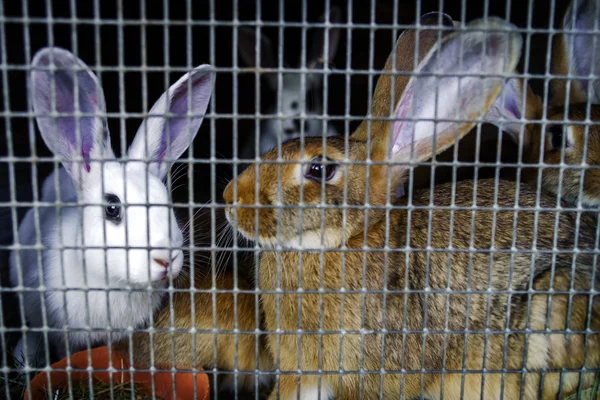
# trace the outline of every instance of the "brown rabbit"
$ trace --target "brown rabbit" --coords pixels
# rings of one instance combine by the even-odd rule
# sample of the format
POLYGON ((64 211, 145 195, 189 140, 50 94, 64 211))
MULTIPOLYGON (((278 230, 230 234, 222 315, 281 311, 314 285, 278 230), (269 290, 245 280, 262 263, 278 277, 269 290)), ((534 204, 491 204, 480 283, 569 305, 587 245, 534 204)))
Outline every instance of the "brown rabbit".
MULTIPOLYGON (((600 118, 600 84, 600 80, 588 79, 592 73, 598 76, 600 72, 594 68, 600 61, 600 36, 596 35, 596 48, 592 47, 594 35, 579 34, 555 36, 551 70, 552 74, 576 76, 571 82, 567 101, 567 79, 559 78, 551 80, 552 100, 549 108, 545 110, 543 102, 519 79, 510 79, 487 117, 507 133, 514 141, 523 145, 523 163, 536 165, 532 168, 523 168, 522 179, 536 185, 540 176, 543 189, 554 194, 559 194, 559 182, 562 176, 560 194, 563 199, 576 206, 580 200, 584 206, 600 206, 600 169, 594 167, 600 166, 600 131, 597 124, 600 118), (587 101, 591 103, 589 118, 594 124, 589 126, 586 145, 586 128, 583 123, 587 118, 587 101), (585 170, 581 187, 582 164, 593 167, 585 170), (561 174, 560 167, 562 154, 566 165, 561 174), (545 117, 550 121, 545 126, 540 123, 545 117), (538 168, 541 162, 550 166, 543 169, 538 168)), ((593 31, 596 22, 600 29, 600 21, 597 17, 598 2, 594 0, 578 0, 570 4, 563 19, 562 28, 593 31)))
POLYGON ((395 108, 397 120, 372 124, 370 147, 360 129, 348 139, 329 138, 325 149, 321 139, 307 138, 303 150, 297 140, 285 143, 280 150, 285 163, 277 163, 277 150, 266 153, 260 166, 251 166, 227 186, 224 192, 227 219, 246 237, 263 247, 259 271, 262 307, 267 331, 267 345, 280 375, 270 399, 384 398, 498 399, 518 399, 522 390, 525 398, 553 398, 577 391, 580 377, 584 388, 592 385, 594 372, 560 375, 560 368, 596 368, 600 361, 600 298, 589 297, 595 277, 592 256, 595 228, 593 219, 583 214, 578 235, 575 214, 562 213, 555 223, 555 210, 535 211, 534 207, 551 207, 556 203, 543 194, 537 204, 535 188, 506 181, 467 181, 436 186, 435 190, 417 191, 395 200, 394 193, 407 180, 408 161, 422 161, 454 144, 476 124, 472 122, 445 122, 457 117, 469 120, 485 114, 501 91, 501 78, 478 78, 482 74, 503 74, 515 69, 523 42, 510 23, 494 18, 471 23, 468 31, 444 36, 421 62, 417 71, 423 76, 411 78, 395 108), (432 72, 461 74, 462 78, 430 76, 432 72), (576 239, 581 252, 574 263, 572 254, 576 239), (443 121, 421 121, 435 117, 443 121), (405 119, 409 116, 420 120, 412 122, 405 119), (496 30, 483 33, 484 27, 496 30))

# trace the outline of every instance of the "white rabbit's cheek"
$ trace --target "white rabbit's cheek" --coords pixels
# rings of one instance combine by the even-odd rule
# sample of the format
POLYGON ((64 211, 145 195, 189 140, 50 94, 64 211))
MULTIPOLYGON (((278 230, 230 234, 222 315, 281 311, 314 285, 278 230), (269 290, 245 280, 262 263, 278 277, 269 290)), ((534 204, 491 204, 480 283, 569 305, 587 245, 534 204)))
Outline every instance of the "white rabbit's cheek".
POLYGON ((175 247, 179 247, 183 246, 184 238, 183 239, 183 234, 181 230, 173 212, 171 212, 171 238, 172 246, 175 247))
POLYGON ((125 279, 132 283, 147 284, 152 281, 152 270, 149 268, 150 260, 148 251, 141 249, 130 249, 127 253, 128 264, 122 269, 125 279), (127 278, 126 274, 129 274, 128 279, 127 278))
POLYGON ((174 222, 171 218, 171 211, 168 206, 153 206, 149 208, 149 215, 150 219, 148 225, 149 229, 150 243, 153 246, 169 246, 172 239, 170 232, 173 233, 173 228, 172 223, 174 222))
MULTIPOLYGON (((104 214, 104 206, 93 205, 91 206, 84 206, 82 211, 83 217, 83 240, 86 245, 95 246, 103 246, 106 244, 104 239, 108 234, 109 223, 107 223, 104 214), (107 234, 105 235, 105 230, 107 234)), ((90 204, 98 204, 99 200, 94 201, 86 200, 85 203, 90 204)))
POLYGON ((148 238, 148 208, 145 206, 133 206, 131 205, 127 207, 127 215, 128 223, 127 236, 128 244, 137 246, 144 247, 149 245, 148 238))

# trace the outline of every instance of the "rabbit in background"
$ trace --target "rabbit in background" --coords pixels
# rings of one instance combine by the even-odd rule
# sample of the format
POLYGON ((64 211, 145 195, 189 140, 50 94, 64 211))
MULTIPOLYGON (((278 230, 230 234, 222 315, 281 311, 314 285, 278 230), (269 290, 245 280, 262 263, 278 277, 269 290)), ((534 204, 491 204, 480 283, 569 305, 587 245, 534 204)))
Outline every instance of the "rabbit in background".
MULTIPOLYGON (((286 141, 300 137, 303 129, 304 136, 335 136, 339 133, 331 122, 325 121, 326 130, 322 120, 310 116, 323 116, 323 74, 313 72, 306 74, 303 88, 301 73, 282 73, 280 99, 278 95, 278 77, 276 73, 265 74, 263 78, 271 93, 262 103, 266 105, 263 113, 273 117, 261 120, 259 132, 244 141, 238 157, 245 159, 259 157, 271 149, 286 141), (256 135, 258 135, 258 146, 259 154, 256 154, 256 135), (281 109, 282 118, 281 122, 276 116, 281 109), (300 117, 304 111, 308 118, 300 117)), ((248 66, 260 68, 278 68, 277 51, 271 40, 264 35, 259 36, 260 60, 256 51, 256 30, 252 27, 241 27, 239 31, 239 51, 242 59, 248 66)), ((340 33, 340 28, 329 28, 328 33, 328 49, 326 49, 325 28, 320 28, 312 35, 308 34, 308 40, 312 37, 307 50, 306 67, 310 70, 317 69, 322 65, 332 63, 337 50, 340 33)), ((339 23, 342 11, 337 7, 332 7, 330 11, 330 23, 339 23)), ((283 68, 291 68, 285 62, 283 68)), ((325 15, 322 15, 321 22, 325 21, 325 15)))
POLYGON ((555 35, 552 51, 551 73, 555 76, 550 81, 549 104, 545 104, 521 78, 512 78, 504 85, 503 91, 485 117, 504 131, 508 137, 523 148, 523 162, 532 166, 523 168, 522 179, 531 184, 536 184, 540 181, 542 189, 576 206, 580 201, 583 206, 592 208, 600 206, 600 169, 594 168, 600 164, 600 132, 598 124, 600 118, 600 82, 598 78, 600 61, 600 37, 593 38, 589 33, 594 31, 596 23, 600 28, 600 22, 597 18, 599 3, 593 0, 580 0, 571 2, 562 19, 561 28, 568 31, 575 29, 589 32, 555 35), (588 117, 588 101, 590 105, 589 118, 592 123, 587 130, 587 140, 585 122, 588 117), (537 166, 542 162, 547 165, 542 169, 537 166), (592 168, 581 169, 586 164, 592 168), (563 161, 565 165, 564 170, 560 165, 563 161), (547 119, 545 126, 540 123, 547 119), (567 74, 573 78, 567 79, 567 74))
POLYGON ((31 75, 32 101, 38 127, 45 144, 62 162, 62 167, 45 179, 42 189, 42 205, 28 211, 20 225, 16 245, 26 247, 13 250, 10 261, 10 279, 12 286, 23 291, 21 299, 29 329, 13 350, 16 359, 38 365, 52 359, 50 354, 43 355, 45 333, 37 328, 50 327, 47 338, 51 354, 62 359, 68 353, 116 340, 125 335, 127 328, 144 326, 161 304, 170 280, 182 270, 184 235, 169 204, 169 193, 164 181, 172 162, 180 157, 194 140, 211 97, 214 78, 208 65, 201 65, 182 77, 157 101, 140 127, 127 153, 128 161, 122 162, 114 156, 106 121, 106 107, 103 91, 96 77, 84 62, 68 51, 60 48, 44 48, 34 55, 31 75), (72 115, 76 110, 85 114, 77 117, 72 115), (55 117, 53 111, 67 115, 55 117), (63 202, 59 209, 54 202, 63 202), (188 111, 195 115, 188 119, 188 111), (34 245, 44 246, 39 251, 34 245), (167 120, 166 113, 173 115, 167 120))

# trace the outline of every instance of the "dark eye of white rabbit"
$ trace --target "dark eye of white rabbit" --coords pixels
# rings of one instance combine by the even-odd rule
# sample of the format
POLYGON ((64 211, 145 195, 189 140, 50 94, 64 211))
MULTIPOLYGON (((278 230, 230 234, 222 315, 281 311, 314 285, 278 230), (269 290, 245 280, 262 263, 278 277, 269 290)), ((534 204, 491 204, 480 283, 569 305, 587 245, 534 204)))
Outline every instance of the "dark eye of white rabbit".
POLYGON ((104 197, 107 204, 105 208, 105 215, 107 219, 117 224, 121 222, 122 218, 122 214, 121 210, 122 208, 120 199, 116 195, 108 194, 104 197))
MULTIPOLYGON (((550 142, 553 150, 560 150, 563 146, 563 139, 565 128, 561 125, 553 125, 548 128, 548 132, 550 133, 550 142)), ((565 148, 571 147, 567 136, 565 143, 565 148)))
POLYGON ((312 180, 316 182, 321 183, 324 178, 326 181, 330 181, 335 175, 337 171, 338 165, 334 163, 334 161, 328 158, 325 158, 325 162, 323 162, 323 158, 320 156, 314 158, 310 164, 306 166, 306 169, 304 174, 305 178, 312 180))

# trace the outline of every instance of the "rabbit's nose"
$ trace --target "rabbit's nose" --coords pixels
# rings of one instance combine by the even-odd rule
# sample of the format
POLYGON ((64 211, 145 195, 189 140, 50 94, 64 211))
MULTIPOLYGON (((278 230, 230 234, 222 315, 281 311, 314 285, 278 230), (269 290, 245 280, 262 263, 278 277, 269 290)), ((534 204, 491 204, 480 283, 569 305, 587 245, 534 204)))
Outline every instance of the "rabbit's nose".
POLYGON ((153 259, 156 263, 160 265, 166 269, 169 267, 170 263, 169 261, 163 259, 157 258, 153 258, 153 259))

